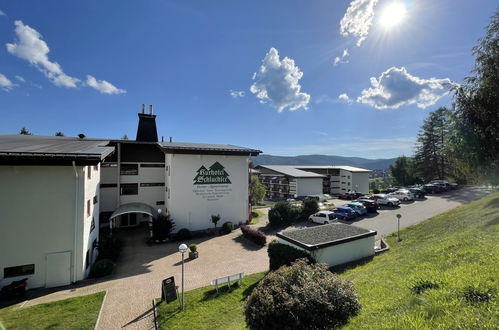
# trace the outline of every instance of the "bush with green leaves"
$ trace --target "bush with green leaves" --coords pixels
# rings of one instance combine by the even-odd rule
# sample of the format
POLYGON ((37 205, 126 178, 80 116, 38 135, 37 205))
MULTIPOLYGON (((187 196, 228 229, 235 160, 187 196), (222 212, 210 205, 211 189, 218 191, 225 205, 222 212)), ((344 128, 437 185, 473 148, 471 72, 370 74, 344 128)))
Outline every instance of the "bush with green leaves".
POLYGON ((152 219, 152 224, 153 240, 158 241, 162 241, 166 239, 171 237, 171 234, 175 227, 175 223, 172 220, 168 214, 161 213, 152 219))
POLYGON ((190 230, 186 228, 183 228, 179 230, 176 235, 176 239, 179 240, 187 239, 191 238, 191 232, 190 230))
POLYGON ((232 232, 234 228, 234 224, 232 222, 228 221, 228 222, 223 223, 222 228, 222 232, 226 234, 227 234, 232 232))
POLYGON ((307 259, 309 263, 315 263, 314 258, 310 254, 303 250, 298 249, 286 244, 278 243, 278 240, 274 240, 269 244, 268 248, 269 264, 270 262, 269 268, 271 271, 276 270, 282 266, 289 266, 295 261, 303 258, 307 259))
POLYGON ((96 261, 92 268, 90 272, 90 277, 95 278, 102 277, 108 275, 112 273, 115 266, 114 262, 112 260, 108 259, 103 259, 96 261))
POLYGON ((351 316, 357 315, 360 309, 359 299, 351 282, 330 272, 325 264, 319 264, 309 265, 306 260, 301 259, 290 266, 282 267, 276 271, 270 272, 261 280, 248 298, 245 309, 245 317, 247 325, 251 330, 262 329, 331 329, 346 323, 351 316))
POLYGON ((262 246, 266 245, 266 236, 263 232, 256 228, 252 227, 248 225, 242 225, 240 228, 244 237, 250 240, 256 244, 262 246))
POLYGON ((291 224, 299 220, 301 213, 301 209, 299 208, 292 207, 290 203, 286 202, 278 202, 269 210, 268 214, 269 222, 273 227, 286 226, 291 224))
POLYGON ((319 211, 319 207, 318 203, 316 199, 306 199, 303 201, 302 214, 302 219, 308 219, 309 216, 319 211))

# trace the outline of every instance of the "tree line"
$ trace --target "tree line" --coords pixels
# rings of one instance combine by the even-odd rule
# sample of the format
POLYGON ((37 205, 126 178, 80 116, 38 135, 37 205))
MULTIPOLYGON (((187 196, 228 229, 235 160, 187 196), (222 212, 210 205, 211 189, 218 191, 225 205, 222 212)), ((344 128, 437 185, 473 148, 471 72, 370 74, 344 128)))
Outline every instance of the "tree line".
POLYGON ((441 107, 430 113, 420 129, 415 147, 415 151, 412 157, 400 156, 390 168, 392 176, 396 185, 408 185, 427 182, 433 179, 448 179, 461 183, 485 183, 499 185, 499 9, 493 16, 484 36, 472 50, 472 54, 475 58, 475 64, 470 76, 466 77, 463 84, 453 89, 453 104, 451 108, 441 107))

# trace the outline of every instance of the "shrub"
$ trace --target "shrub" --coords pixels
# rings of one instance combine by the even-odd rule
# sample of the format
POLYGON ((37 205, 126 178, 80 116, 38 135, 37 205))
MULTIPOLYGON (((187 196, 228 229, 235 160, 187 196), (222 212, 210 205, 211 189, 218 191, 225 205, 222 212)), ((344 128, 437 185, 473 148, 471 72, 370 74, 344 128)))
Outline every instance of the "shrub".
POLYGON ((99 239, 98 250, 99 251, 98 258, 99 260, 104 259, 111 259, 112 261, 116 261, 121 253, 122 247, 122 242, 118 238, 112 237, 106 237, 104 236, 99 239))
POLYGON ((261 246, 264 246, 266 243, 266 235, 262 232, 259 230, 255 228, 253 228, 247 225, 244 225, 240 227, 243 235, 244 237, 261 246))
POLYGON ((219 214, 217 215, 211 215, 211 221, 214 225, 216 229, 216 227, 218 222, 221 218, 219 214))
POLYGON ((189 239, 191 237, 191 233, 189 229, 183 228, 177 232, 176 237, 178 240, 189 239))
POLYGON ((166 239, 171 237, 171 233, 175 227, 175 223, 171 220, 170 216, 161 213, 157 215, 159 216, 153 218, 152 222, 153 240, 162 241, 166 239))
POLYGON ((314 258, 310 254, 305 251, 298 249, 288 245, 279 243, 277 240, 273 240, 268 247, 268 251, 270 267, 270 271, 276 270, 282 266, 288 266, 298 259, 304 258, 308 260, 309 263, 315 263, 314 258))
POLYGON ((195 252, 197 251, 197 244, 193 244, 189 245, 189 247, 190 251, 194 253, 195 252))
POLYGON ((306 199, 303 201, 302 218, 304 219, 308 219, 309 216, 319 211, 319 208, 318 203, 316 199, 306 199))
POLYGON ((430 280, 426 280, 420 279, 421 280, 417 280, 411 288, 411 291, 416 294, 419 294, 429 289, 439 289, 440 286, 439 286, 438 282, 430 280))
POLYGON ((90 277, 95 278, 102 277, 111 274, 113 270, 115 265, 112 260, 108 259, 101 259, 96 262, 93 266, 90 272, 90 277))
POLYGON ((230 222, 225 222, 222 226, 222 232, 227 234, 232 232, 234 228, 234 227, 233 223, 229 221, 230 222))
POLYGON ((274 227, 285 226, 289 225, 295 221, 299 220, 300 216, 300 209, 292 207, 289 202, 278 202, 270 209, 268 215, 270 224, 274 227))
POLYGON ((360 309, 359 299, 351 282, 328 271, 327 265, 323 264, 308 265, 306 260, 301 259, 290 266, 282 267, 276 271, 268 273, 258 284, 249 297, 246 304, 245 313, 246 322, 250 329, 331 329, 346 323, 350 317, 356 315, 360 309))

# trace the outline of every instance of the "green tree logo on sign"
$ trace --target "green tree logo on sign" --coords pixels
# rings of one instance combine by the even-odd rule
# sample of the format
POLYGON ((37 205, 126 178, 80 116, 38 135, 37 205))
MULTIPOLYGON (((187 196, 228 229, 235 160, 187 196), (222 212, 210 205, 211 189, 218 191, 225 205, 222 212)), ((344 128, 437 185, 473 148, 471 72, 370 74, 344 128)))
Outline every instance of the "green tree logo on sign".
POLYGON ((204 184, 231 184, 231 181, 229 179, 229 174, 225 170, 225 168, 218 162, 216 162, 207 169, 206 167, 202 166, 197 170, 197 174, 193 180, 195 185, 204 184))

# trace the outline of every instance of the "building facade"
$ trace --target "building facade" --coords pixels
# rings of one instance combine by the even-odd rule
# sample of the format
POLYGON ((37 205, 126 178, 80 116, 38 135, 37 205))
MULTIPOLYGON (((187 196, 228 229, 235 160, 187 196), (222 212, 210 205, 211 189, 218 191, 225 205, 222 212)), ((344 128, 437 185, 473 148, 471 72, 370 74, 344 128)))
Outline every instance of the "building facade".
POLYGON ((369 175, 372 170, 349 166, 312 166, 290 165, 260 165, 256 167, 261 182, 267 187, 267 199, 283 199, 301 197, 309 195, 326 194, 338 195, 350 191, 355 191, 367 194, 369 191, 369 175))
POLYGON ((176 225, 176 229, 201 230, 212 227, 211 215, 221 215, 220 223, 230 221, 236 224, 248 221, 250 213, 249 192, 249 157, 262 151, 229 145, 173 142, 158 142, 155 119, 152 110, 146 115, 143 110, 140 114, 136 141, 80 138, 9 135, 0 135, 0 287, 20 278, 28 278, 28 287, 51 287, 69 284, 86 278, 97 256, 99 228, 113 225, 117 227, 133 227, 150 220, 151 214, 144 213, 139 206, 169 214, 176 225))

